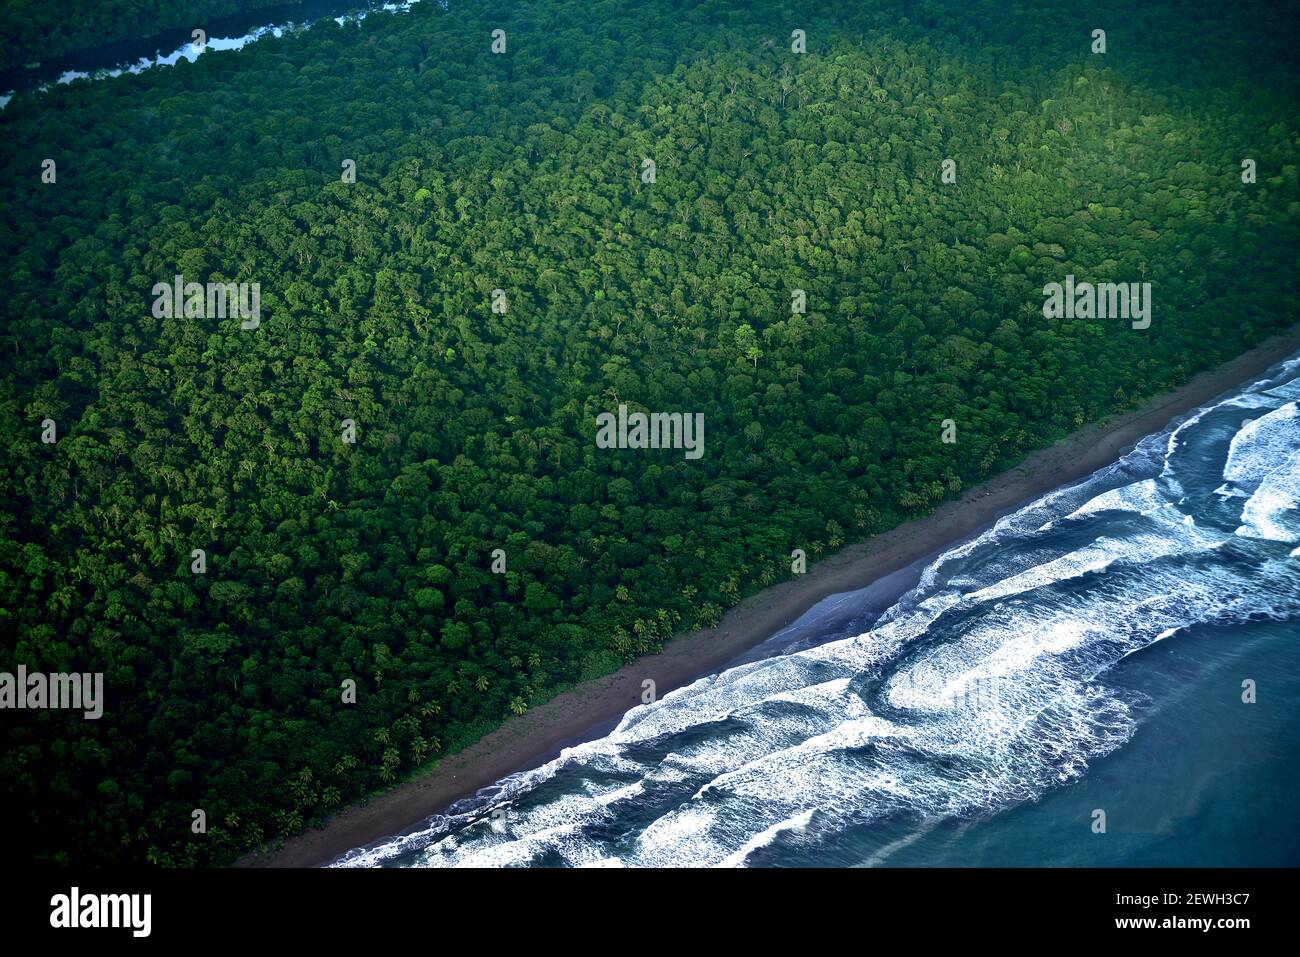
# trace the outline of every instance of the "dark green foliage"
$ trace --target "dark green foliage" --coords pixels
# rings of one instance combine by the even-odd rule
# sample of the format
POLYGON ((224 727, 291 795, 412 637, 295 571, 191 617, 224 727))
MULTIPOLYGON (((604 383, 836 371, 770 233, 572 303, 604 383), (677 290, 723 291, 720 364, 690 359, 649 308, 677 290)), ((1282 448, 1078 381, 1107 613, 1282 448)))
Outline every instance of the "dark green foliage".
POLYGON ((105 671, 108 713, 96 723, 55 712, 4 715, 0 789, 21 852, 73 862, 211 863, 316 820, 582 678, 606 672, 788 573, 792 547, 815 555, 913 517, 1064 434, 1232 356, 1293 319, 1297 238, 1296 98, 1288 58, 1295 25, 1237 5, 1057 7, 1009 16, 1001 2, 816 5, 543 1, 497 8, 472 0, 308 33, 167 69, 15 99, 0 116, 0 244, 7 259, 0 299, 0 668, 105 671), (705 413, 706 455, 596 449, 595 415, 617 407, 705 413), (1154 322, 1044 320, 1041 287, 1070 273, 1083 280, 1152 281, 1154 322), (262 323, 152 318, 150 289, 174 276, 262 283, 262 323), (1108 28, 1108 54, 1089 53, 1091 27, 1108 28), (208 550, 208 575, 190 574, 190 549, 208 550), (190 811, 205 808, 211 833, 191 836, 190 811), (791 28, 808 30, 808 54, 789 53, 791 28), (808 315, 790 315, 792 289, 808 291, 808 315), (57 446, 38 442, 45 417, 60 425, 57 446), (58 184, 40 183, 42 158, 58 160, 58 184), (508 31, 508 55, 488 52, 495 27, 508 31), (958 183, 938 182, 943 158, 958 160, 958 183), (340 704, 340 682, 357 680, 358 704, 340 704), (1258 161, 1259 183, 1240 182, 1244 157, 1258 161), (507 551, 509 574, 489 572, 494 548, 507 551), (957 445, 939 443, 945 418, 959 423, 957 445), (357 422, 357 445, 339 441, 341 419, 357 422), (642 158, 656 159, 657 183, 639 181, 642 158), (509 312, 490 312, 492 289, 507 291, 509 312), (357 183, 339 182, 343 159, 357 161, 357 183))

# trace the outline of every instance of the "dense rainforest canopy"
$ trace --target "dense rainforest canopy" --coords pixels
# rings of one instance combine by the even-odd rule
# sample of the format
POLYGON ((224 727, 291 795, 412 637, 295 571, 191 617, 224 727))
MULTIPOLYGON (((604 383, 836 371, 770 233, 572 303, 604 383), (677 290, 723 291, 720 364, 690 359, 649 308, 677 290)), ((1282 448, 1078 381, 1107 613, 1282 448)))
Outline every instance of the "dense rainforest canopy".
POLYGON ((17 96, 0 115, 0 242, 6 262, 0 287, 0 670, 104 671, 107 701, 97 722, 63 711, 4 713, 0 782, 16 853, 63 862, 220 863, 411 773, 578 680, 608 672, 685 629, 711 625, 742 596, 789 574, 793 547, 815 556, 918 515, 1074 429, 1179 383, 1294 321, 1298 227, 1296 87, 1289 60, 1300 33, 1269 4, 1003 3, 993 0, 819 4, 621 0, 453 1, 202 55, 195 63, 17 96), (629 408, 704 413, 705 455, 595 447, 596 414, 629 408), (1082 280, 1152 283, 1151 328, 1116 319, 1044 319, 1042 287, 1072 274, 1082 280), (180 273, 188 280, 260 283, 260 327, 214 318, 154 318, 152 288, 180 273), (208 834, 191 833, 192 809, 206 810, 208 834), (207 551, 206 575, 191 572, 193 549, 207 551), (508 573, 492 574, 492 550, 505 550, 508 573), (792 52, 792 30, 806 30, 807 53, 792 52), (344 680, 357 681, 356 704, 341 703, 344 680), (506 30, 506 52, 491 52, 492 30, 506 30))

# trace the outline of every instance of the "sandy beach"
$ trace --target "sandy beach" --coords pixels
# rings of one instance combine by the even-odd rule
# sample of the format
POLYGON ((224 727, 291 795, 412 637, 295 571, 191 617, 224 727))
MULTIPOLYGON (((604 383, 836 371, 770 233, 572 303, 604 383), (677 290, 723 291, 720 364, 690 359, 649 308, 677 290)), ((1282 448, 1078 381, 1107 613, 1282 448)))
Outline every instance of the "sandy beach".
POLYGON ((817 561, 804 576, 775 585, 742 601, 725 615, 716 629, 680 634, 658 654, 644 657, 605 677, 580 684, 503 725, 464 750, 447 756, 430 772, 332 816, 322 828, 309 830, 241 859, 235 866, 310 867, 323 865, 348 850, 409 829, 427 817, 507 775, 536 764, 563 744, 571 743, 641 703, 642 681, 654 679, 659 696, 715 671, 785 628, 827 596, 863 588, 967 537, 1028 500, 1083 477, 1116 460, 1144 436, 1159 431, 1182 414, 1256 378, 1270 366, 1300 350, 1300 325, 1218 368, 1199 375, 1183 387, 1152 400, 1136 410, 1084 428, 931 513, 817 561))

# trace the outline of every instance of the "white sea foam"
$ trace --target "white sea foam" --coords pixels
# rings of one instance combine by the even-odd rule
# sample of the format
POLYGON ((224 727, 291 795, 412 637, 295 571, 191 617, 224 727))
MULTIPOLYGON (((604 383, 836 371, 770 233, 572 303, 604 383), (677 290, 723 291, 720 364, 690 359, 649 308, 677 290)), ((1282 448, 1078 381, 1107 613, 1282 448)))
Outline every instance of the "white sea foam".
POLYGON ((803 831, 811 821, 814 811, 808 810, 781 821, 767 828, 749 840, 739 849, 721 862, 723 867, 733 867, 742 866, 753 853, 771 844, 783 834, 803 831))
POLYGON ((1067 516, 1068 519, 1080 519, 1105 511, 1121 511, 1145 514, 1165 506, 1169 503, 1160 492, 1155 479, 1146 479, 1141 481, 1110 490, 1092 498, 1067 516))
POLYGON ((1282 464, 1268 472, 1244 506, 1241 515, 1242 525, 1236 531, 1237 535, 1290 543, 1300 541, 1300 450, 1285 458, 1282 464))
POLYGON ((1244 425, 1232 439, 1223 474, 1224 480, 1239 486, 1253 487, 1300 443, 1300 409, 1295 402, 1290 402, 1244 425))
POLYGON ((1300 400, 1300 378, 1263 390, 1265 394, 1276 397, 1293 400, 1300 400))
POLYGON ((1018 594, 1071 579, 1102 572, 1118 563, 1149 562, 1157 559, 1205 549, 1217 543, 1217 538, 1189 528, 1187 535, 1134 534, 1122 539, 1098 538, 1095 543, 1001 580, 968 596, 971 601, 981 602, 1018 594))

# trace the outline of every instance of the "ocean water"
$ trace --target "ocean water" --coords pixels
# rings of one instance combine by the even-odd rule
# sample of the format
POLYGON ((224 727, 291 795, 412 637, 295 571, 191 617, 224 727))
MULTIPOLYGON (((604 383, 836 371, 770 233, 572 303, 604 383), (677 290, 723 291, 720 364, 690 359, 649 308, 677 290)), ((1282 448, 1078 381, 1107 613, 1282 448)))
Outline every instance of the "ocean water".
POLYGON ((839 628, 803 628, 805 637, 629 711, 612 731, 506 780, 395 838, 347 853, 335 866, 552 866, 1297 865, 1300 861, 1300 370, 1299 357, 1270 370, 1267 377, 1144 440, 1119 462, 1022 508, 924 567, 916 586, 881 614, 863 612, 868 603, 849 595, 837 601, 839 628))

